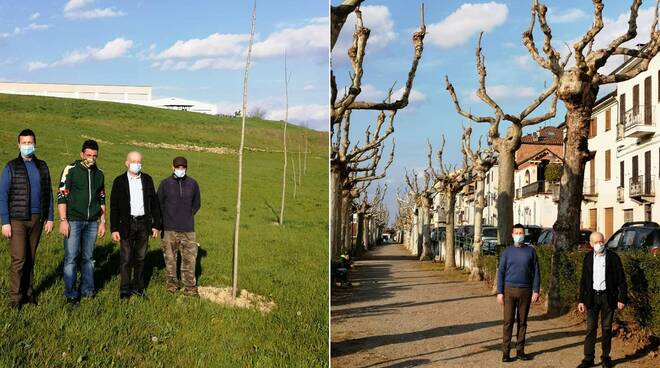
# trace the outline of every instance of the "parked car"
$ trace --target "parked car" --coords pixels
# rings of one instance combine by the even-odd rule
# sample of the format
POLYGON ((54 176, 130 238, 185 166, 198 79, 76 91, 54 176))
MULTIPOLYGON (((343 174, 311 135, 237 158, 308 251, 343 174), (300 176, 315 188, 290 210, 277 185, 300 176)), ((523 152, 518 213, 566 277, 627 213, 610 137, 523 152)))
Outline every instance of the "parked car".
POLYGON ((610 237, 606 244, 607 248, 617 251, 636 250, 648 250, 650 254, 657 255, 660 251, 660 224, 649 221, 643 221, 641 222, 632 222, 626 223, 616 232, 610 237))
MULTIPOLYGON (((592 250, 589 239, 592 231, 589 229, 581 229, 578 237, 578 241, 577 250, 592 250)), ((542 231, 537 240, 535 244, 542 245, 550 245, 553 243, 555 234, 554 230, 551 228, 547 228, 542 231)))
POLYGON ((529 245, 535 244, 539 237, 539 236, 543 230, 543 228, 539 226, 535 225, 523 225, 525 234, 524 241, 523 239, 524 244, 529 245))
POLYGON ((497 228, 492 226, 484 226, 482 229, 482 254, 487 255, 492 255, 496 254, 498 239, 497 228))

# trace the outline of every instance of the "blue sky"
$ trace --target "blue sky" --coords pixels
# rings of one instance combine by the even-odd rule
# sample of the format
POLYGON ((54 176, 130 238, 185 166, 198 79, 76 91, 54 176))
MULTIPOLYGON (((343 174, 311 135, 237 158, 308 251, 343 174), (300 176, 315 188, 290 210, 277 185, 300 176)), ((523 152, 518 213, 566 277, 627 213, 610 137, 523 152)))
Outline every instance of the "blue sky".
MULTIPOLYGON (((0 79, 10 81, 145 85, 153 86, 154 97, 177 97, 217 103, 222 113, 236 111, 241 107, 244 57, 249 33, 252 1, 222 1, 200 0, 192 1, 156 0, 147 1, 109 0, 28 0, 24 1, 0 1, 0 79)), ((328 72, 328 6, 326 1, 261 1, 257 5, 257 32, 250 75, 250 108, 260 107, 266 110, 268 118, 283 119, 284 49, 287 49, 289 69, 292 73, 289 89, 290 121, 320 130, 327 130, 328 72)))
MULTIPOLYGON (((532 0, 478 2, 426 0, 427 35, 425 39, 425 49, 415 81, 410 105, 397 114, 393 136, 396 141, 396 155, 387 177, 379 183, 388 182, 387 202, 393 219, 396 210, 395 195, 397 187, 404 189, 404 168, 422 170, 426 166, 427 138, 437 150, 442 134, 446 135, 445 160, 451 164, 461 163, 460 148, 461 124, 466 124, 466 120, 457 115, 445 89, 444 74, 448 75, 455 87, 463 108, 482 115, 492 113, 476 97, 473 92, 478 86, 474 54, 478 31, 485 31, 482 46, 488 72, 487 87, 491 96, 507 111, 518 113, 540 94, 546 82, 551 84, 551 75, 539 67, 529 56, 521 41, 521 35, 528 27, 532 0)), ((363 82, 363 99, 382 100, 387 89, 397 80, 397 89, 403 86, 410 65, 412 52, 410 38, 413 31, 419 27, 419 1, 381 0, 364 2, 363 19, 371 34, 367 49, 363 82)), ((564 41, 570 45, 589 28, 593 20, 593 9, 591 1, 548 1, 548 17, 553 33, 553 45, 565 55, 564 41)), ((605 1, 605 26, 595 43, 595 48, 625 31, 631 1, 611 1, 605 1)), ((338 44, 333 51, 333 63, 340 87, 347 84, 349 66, 346 61, 345 48, 351 38, 351 24, 342 30, 338 44)), ((639 35, 631 44, 647 40, 655 2, 645 1, 642 6, 638 31, 639 35)), ((376 113, 355 112, 353 116, 352 142, 362 139, 364 127, 375 120, 376 113)), ((480 134, 485 136, 488 125, 482 124, 474 125, 473 143, 480 134)), ((545 124, 559 125, 566 111, 559 102, 557 117, 545 124)), ((542 34, 534 33, 538 48, 542 48, 542 34)), ((538 108, 537 113, 545 113, 547 104, 538 108)), ((601 94, 611 91, 612 87, 602 87, 601 94)), ((507 124, 500 124, 500 131, 503 135, 507 124)), ((616 64, 615 60, 605 67, 611 69, 616 64)), ((333 6, 340 1, 332 0, 333 6)))

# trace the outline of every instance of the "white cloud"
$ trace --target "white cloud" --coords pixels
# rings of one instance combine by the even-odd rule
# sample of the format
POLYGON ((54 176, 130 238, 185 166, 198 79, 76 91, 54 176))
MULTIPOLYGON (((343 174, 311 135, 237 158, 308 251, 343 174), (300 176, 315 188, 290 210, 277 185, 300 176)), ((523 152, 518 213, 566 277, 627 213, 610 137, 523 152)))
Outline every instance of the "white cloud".
POLYGON ((65 4, 64 11, 67 12, 77 10, 84 7, 93 2, 93 0, 70 0, 65 4))
POLYGON ((264 41, 256 42, 253 46, 253 54, 255 58, 262 58, 283 56, 286 49, 287 55, 298 56, 316 57, 322 60, 327 60, 328 54, 328 23, 312 23, 299 28, 287 28, 271 33, 264 41))
POLYGON ((69 0, 64 7, 64 15, 66 18, 79 19, 86 19, 101 18, 122 16, 126 14, 120 10, 116 10, 113 8, 94 8, 90 9, 88 6, 92 4, 95 0, 69 0))
POLYGON ((160 59, 179 58, 216 57, 221 56, 240 55, 244 48, 243 44, 249 40, 249 34, 224 34, 214 33, 203 39, 192 39, 185 41, 180 40, 175 42, 175 44, 158 54, 156 58, 160 59))
MULTIPOLYGON (((497 102, 506 101, 513 101, 524 100, 536 97, 538 93, 531 87, 504 85, 491 85, 486 87, 488 95, 497 102)), ((475 90, 469 91, 470 99, 474 102, 479 102, 481 101, 477 95, 475 90)))
POLYGON ((441 21, 428 26, 428 39, 430 43, 441 48, 449 48, 465 44, 474 35, 481 31, 487 32, 502 24, 506 21, 508 13, 508 9, 507 5, 494 2, 487 3, 468 3, 461 5, 458 9, 441 21))
POLYGON ((34 13, 29 17, 29 20, 36 20, 40 15, 39 11, 34 13))
POLYGON ((51 25, 34 23, 30 23, 30 24, 24 27, 15 27, 12 32, 4 32, 0 33, 0 39, 4 39, 23 34, 29 31, 37 31, 49 29, 51 25))
MULTIPOLYGON (((394 30, 394 23, 388 7, 383 5, 367 5, 361 7, 363 22, 365 26, 371 30, 367 45, 367 52, 374 52, 384 49, 399 36, 394 30)), ((346 58, 346 52, 352 43, 352 35, 355 28, 356 20, 355 14, 351 13, 348 17, 342 29, 334 49, 340 57, 346 58)))
POLYGON ((515 56, 513 59, 514 64, 515 64, 524 69, 525 69, 529 68, 532 61, 532 60, 529 54, 527 54, 523 55, 515 56))
MULTIPOLYGON (((327 105, 321 104, 309 104, 305 105, 298 105, 290 106, 288 112, 289 122, 299 125, 305 124, 309 127, 313 129, 327 131, 329 122, 329 110, 327 105)), ((267 110, 266 119, 273 120, 283 120, 285 115, 285 109, 274 109, 272 110, 267 110)))
MULTIPOLYGON (((195 38, 187 40, 179 40, 161 52, 157 53, 150 48, 147 58, 162 61, 158 63, 152 63, 152 67, 162 70, 188 70, 217 69, 234 70, 242 68, 244 65, 250 34, 225 34, 215 33, 203 38, 195 38), (177 63, 182 60, 187 60, 187 64, 177 63), (174 69, 177 65, 181 67, 174 69)), ((286 48, 288 56, 309 58, 327 62, 327 44, 328 32, 327 17, 308 19, 304 25, 297 28, 287 28, 278 30, 270 34, 264 40, 253 43, 252 59, 282 57, 286 48)), ((141 52, 142 56, 148 52, 141 52)), ((259 35, 254 36, 258 39, 259 35)))
POLYGON ((88 47, 83 50, 75 50, 66 54, 58 61, 48 64, 40 61, 28 63, 28 71, 46 68, 47 67, 55 67, 65 65, 71 65, 81 63, 90 60, 98 60, 100 61, 113 59, 121 57, 125 55, 133 45, 133 41, 122 38, 117 38, 108 42, 101 48, 96 48, 88 47))
POLYGON ((555 14, 554 9, 549 9, 548 16, 548 21, 550 24, 557 23, 572 23, 583 18, 587 15, 583 10, 576 8, 572 8, 559 12, 559 11, 555 14))
POLYGON ((316 86, 313 84, 308 84, 303 87, 303 91, 311 91, 316 90, 316 86))
POLYGON ((31 71, 46 68, 50 65, 49 64, 37 61, 33 62, 29 62, 27 65, 28 72, 29 71, 31 71))

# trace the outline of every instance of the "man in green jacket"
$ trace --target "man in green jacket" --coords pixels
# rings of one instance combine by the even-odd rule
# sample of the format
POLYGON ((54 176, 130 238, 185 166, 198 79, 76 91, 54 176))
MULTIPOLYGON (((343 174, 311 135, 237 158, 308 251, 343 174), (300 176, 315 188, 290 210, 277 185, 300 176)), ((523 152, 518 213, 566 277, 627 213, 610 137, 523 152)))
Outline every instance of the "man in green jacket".
POLYGON ((81 154, 81 159, 65 167, 61 177, 58 193, 58 209, 60 221, 59 229, 64 238, 64 255, 63 276, 65 287, 65 296, 69 306, 76 306, 79 302, 80 296, 87 297, 93 297, 95 292, 93 276, 94 270, 93 254, 96 237, 103 237, 105 233, 105 205, 104 174, 96 165, 99 147, 96 141, 88 140, 83 143, 81 154), (79 290, 75 288, 77 273, 77 262, 81 254, 81 281, 79 290))

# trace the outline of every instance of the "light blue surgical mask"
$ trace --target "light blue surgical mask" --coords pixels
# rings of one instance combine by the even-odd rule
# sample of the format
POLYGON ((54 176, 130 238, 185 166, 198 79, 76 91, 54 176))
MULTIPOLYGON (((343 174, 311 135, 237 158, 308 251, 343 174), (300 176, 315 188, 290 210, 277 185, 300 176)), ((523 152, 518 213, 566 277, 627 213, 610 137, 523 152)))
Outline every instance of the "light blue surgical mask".
POLYGON ((186 174, 186 169, 176 169, 174 170, 174 174, 177 178, 181 178, 185 176, 186 174))
POLYGON ((514 243, 522 243, 524 239, 524 235, 514 235, 513 238, 514 243))
POLYGON ((34 145, 30 144, 26 144, 26 145, 21 144, 20 147, 20 151, 22 156, 27 157, 32 156, 35 150, 35 149, 34 145))
POLYGON ((142 168, 142 164, 140 163, 130 163, 129 166, 129 171, 135 174, 139 174, 140 173, 142 168))

